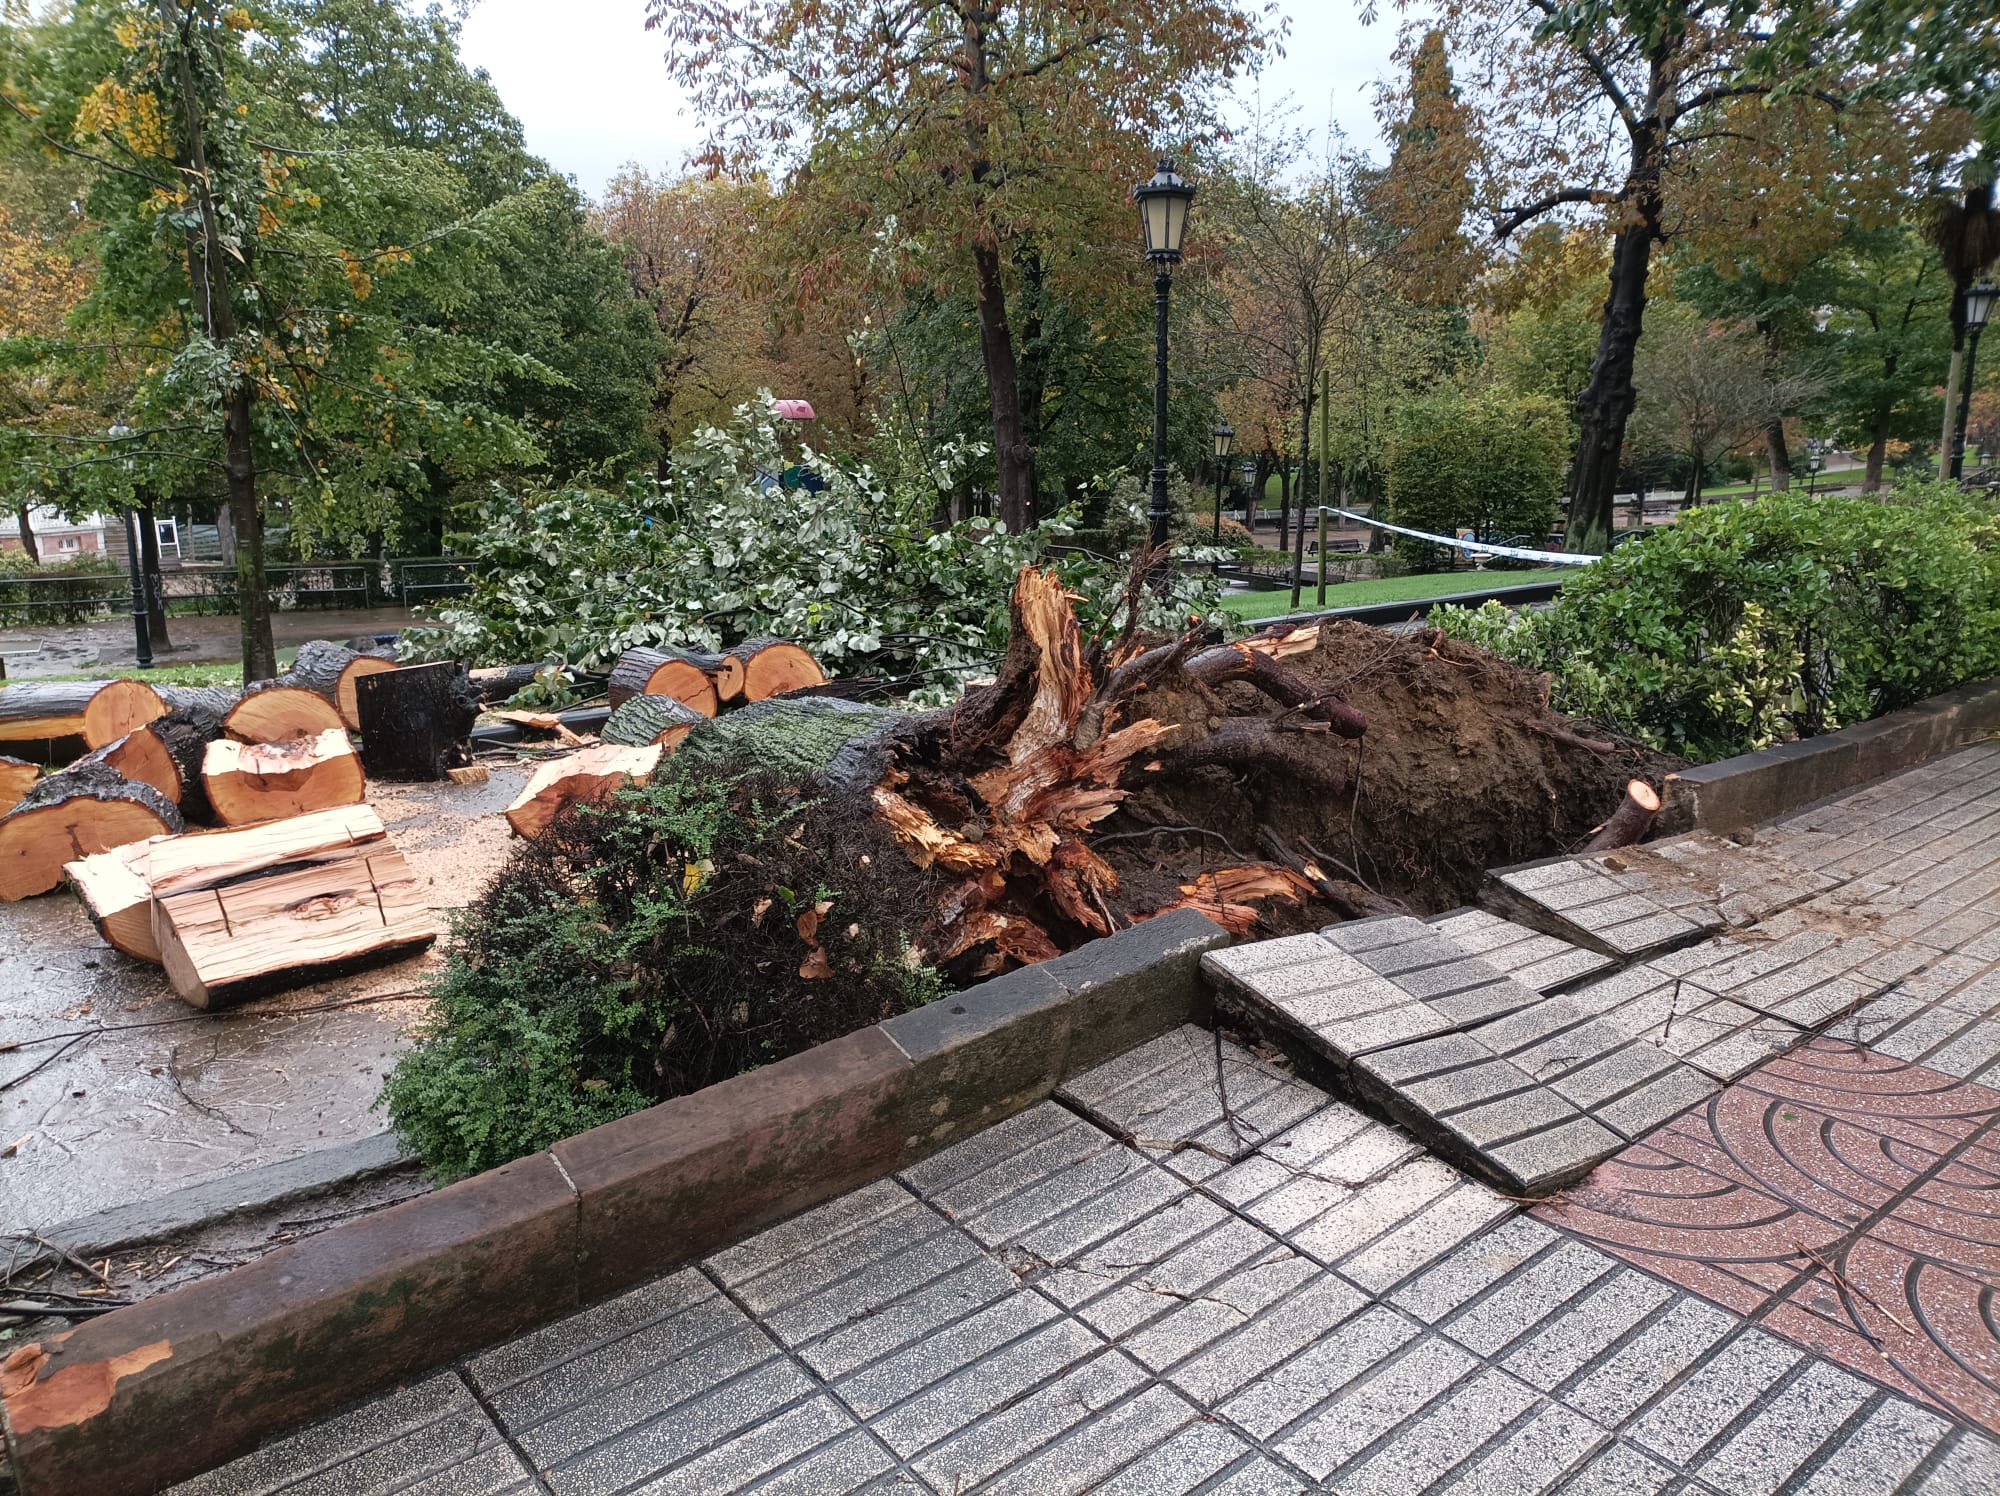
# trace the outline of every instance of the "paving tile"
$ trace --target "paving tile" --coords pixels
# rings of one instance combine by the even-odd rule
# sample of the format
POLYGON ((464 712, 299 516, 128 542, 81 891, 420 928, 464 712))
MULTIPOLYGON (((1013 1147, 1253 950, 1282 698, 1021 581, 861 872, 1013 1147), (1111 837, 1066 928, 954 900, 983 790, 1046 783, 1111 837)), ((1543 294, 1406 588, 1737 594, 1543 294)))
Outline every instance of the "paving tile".
POLYGON ((1078 1363, 1105 1352, 1104 1343, 1081 1324, 1049 1312, 1040 1325, 1021 1333, 1025 1299, 1008 1301, 964 1324, 965 1333, 949 1337, 948 1343, 926 1342, 874 1367, 834 1383, 841 1400, 867 1420, 869 1428, 900 1456, 910 1458, 1024 1398, 1039 1386, 1072 1370, 1078 1363))
POLYGON ((1561 1404, 1544 1403, 1506 1435, 1475 1451, 1471 1463, 1449 1487, 1454 1496, 1540 1496, 1543 1492, 1575 1490, 1572 1473, 1595 1451, 1609 1442, 1608 1432, 1561 1404))
POLYGON ((1619 1442, 1608 1447, 1561 1487, 1566 1496, 1657 1496, 1671 1488, 1682 1489, 1680 1477, 1648 1455, 1619 1442))
POLYGON ((1676 1465, 1689 1466, 1803 1357, 1797 1348, 1755 1330, 1746 1330, 1704 1359, 1696 1371, 1649 1408, 1626 1432, 1631 1440, 1676 1465))
POLYGON ((1508 869, 1490 875, 1515 897, 1541 908, 1544 921, 1554 920, 1576 932, 1576 941, 1631 958, 1699 938, 1703 931, 1720 927, 1722 915, 1704 903, 1700 891, 1661 867, 1656 868, 1615 859, 1582 860, 1528 869, 1508 869))
MULTIPOLYGON (((1422 1416, 1393 1435, 1385 1445, 1339 1478, 1339 1489, 1361 1496, 1408 1496, 1408 1492, 1431 1490, 1539 1402, 1535 1391, 1496 1369, 1488 1368, 1473 1375, 1427 1409, 1422 1416)), ((1585 1421, 1571 1414, 1577 1424, 1585 1421)))
POLYGON ((1508 1347, 1575 1302, 1617 1268, 1616 1259, 1574 1240, 1559 1243, 1531 1263, 1515 1271, 1471 1306, 1459 1311, 1442 1326, 1445 1334, 1484 1359, 1497 1359, 1508 1347))
POLYGON ((1434 1325, 1563 1239, 1560 1235, 1529 1214, 1518 1215, 1457 1249, 1397 1290, 1389 1302, 1428 1325, 1434 1325))
POLYGON ((1368 967, 1354 955, 1320 936, 1298 936, 1259 945, 1234 947, 1204 954, 1204 969, 1230 991, 1312 1041, 1330 1059, 1343 1066, 1360 1053, 1450 1030, 1452 1020, 1368 967), (1269 946, 1284 946, 1286 960, 1263 954, 1269 946))
POLYGON ((1713 1078, 1564 998, 1553 997, 1504 1019, 1478 1027, 1473 1036, 1587 1116, 1628 1142, 1642 1136, 1718 1089, 1713 1078))
POLYGON ((1145 1371, 1129 1358, 1112 1351, 1050 1381, 1021 1400, 971 1424, 915 1461, 912 1468, 935 1490, 947 1492, 968 1490, 1044 1447, 1106 1408, 1144 1388, 1149 1382, 1145 1371))
POLYGON ((1716 1307, 1693 1297, 1679 1296, 1609 1357, 1605 1357, 1561 1394, 1561 1401, 1607 1429, 1621 1427, 1671 1384, 1697 1364, 1737 1326, 1739 1321, 1716 1307))
POLYGON ((456 1373, 445 1371, 287 1437, 171 1489, 167 1496, 277 1496, 281 1492, 336 1492, 343 1496, 381 1496, 429 1486, 432 1477, 469 1496, 534 1491, 535 1482, 456 1373))
POLYGON ((643 1487, 648 1496, 708 1496, 714 1492, 747 1490, 788 1465, 797 1465, 800 1476, 810 1467, 818 1471, 818 1478, 809 1486, 794 1488, 824 1491, 854 1488, 883 1473, 892 1463, 882 1449, 856 1428, 851 1418, 829 1397, 819 1395, 739 1433, 710 1450, 652 1478, 643 1487))
POLYGON ((1923 1476, 1915 1487, 1914 1496, 1989 1496, 1994 1488, 1994 1471, 2000 1468, 2000 1443, 1975 1433, 1962 1432, 1946 1454, 1923 1476))
POLYGON ((1188 1024, 1065 1083, 1056 1093, 1114 1135, 1126 1138, 1147 1155, 1185 1175, 1198 1177, 1252 1152, 1260 1142, 1288 1128, 1328 1102, 1325 1093, 1208 1030, 1188 1024))
POLYGON ((1764 1405, 1697 1468, 1700 1479, 1731 1496, 1772 1496, 1828 1444, 1836 1442, 1845 1424, 1871 1400, 1873 1388, 1825 1362, 1815 1361, 1764 1405))
POLYGON ((1258 1224, 1281 1235, 1290 1234, 1346 1201, 1356 1192, 1422 1153, 1422 1147, 1407 1135, 1352 1108, 1335 1102, 1262 1146, 1251 1157, 1205 1178, 1204 1189, 1258 1224))
MULTIPOLYGON (((1015 1464, 985 1489, 1014 1496, 1063 1496, 1098 1489, 1118 1472, 1169 1446, 1177 1435, 1199 1421, 1199 1412, 1164 1388, 1156 1387, 1091 1419, 1066 1438, 1015 1464)), ((1195 1483, 1181 1483, 1187 1472, 1183 1469, 1154 1489, 1166 1492, 1190 1490, 1195 1483)))
POLYGON ((1386 1434, 1446 1396, 1461 1381, 1480 1370, 1475 1360, 1462 1350, 1434 1337, 1424 1337, 1390 1360, 1380 1364, 1340 1390, 1330 1403, 1310 1415, 1275 1443, 1276 1452, 1317 1481, 1323 1482, 1386 1434))
MULTIPOLYGON (((1378 1245, 1410 1239, 1405 1236, 1428 1212, 1445 1207, 1455 1223, 1465 1208, 1452 1202, 1465 1191, 1483 1194, 1493 1207, 1487 1219, 1505 1215, 1510 1208, 1491 1193, 1435 1157, 1425 1156, 1410 1161, 1360 1189, 1288 1236, 1290 1243, 1326 1265, 1338 1267, 1378 1245)), ((1439 1256, 1457 1242, 1451 1242, 1435 1254, 1439 1256)), ((1471 1236, 1476 1227, 1463 1232, 1471 1236)))
POLYGON ((1614 964, 1613 958, 1504 919, 1487 911, 1467 908, 1434 919, 1429 923, 1453 944, 1530 989, 1546 992, 1601 972, 1614 964))
POLYGON ((1861 1424, 1850 1432, 1797 1490, 1799 1496, 1861 1496, 1865 1493, 1895 1491, 1951 1435, 1953 1426, 1937 1416, 1900 1399, 1887 1399, 1878 1404, 1861 1424))
POLYGON ((1657 960, 1566 992, 1564 1000, 1595 1014, 1633 1038, 1650 1044, 1723 1083, 1732 1081, 1798 1042, 1805 1034, 1798 1025, 1769 1016, 1702 989, 1696 975, 1683 975, 1661 970, 1666 962, 1657 960))

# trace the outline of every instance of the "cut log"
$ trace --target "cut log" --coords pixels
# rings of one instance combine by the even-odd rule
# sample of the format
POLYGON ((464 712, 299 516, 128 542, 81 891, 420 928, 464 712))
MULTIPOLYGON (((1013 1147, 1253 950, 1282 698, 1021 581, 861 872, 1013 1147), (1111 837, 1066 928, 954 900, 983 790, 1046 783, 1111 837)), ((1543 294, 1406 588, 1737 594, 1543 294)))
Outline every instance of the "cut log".
POLYGON ((0 755, 0 816, 12 809, 34 784, 39 776, 39 766, 25 760, 0 755))
POLYGON ((86 761, 39 781, 0 822, 0 901, 11 901, 48 891, 60 884, 64 863, 157 835, 179 833, 185 824, 177 808, 152 786, 132 781, 102 763, 86 761))
POLYGON ((315 738, 265 744, 244 744, 222 737, 207 745, 202 772, 208 799, 218 820, 229 827, 299 815, 364 802, 366 777, 346 731, 332 727, 315 738))
POLYGON ((695 726, 709 720, 669 695, 643 694, 630 697, 616 709, 599 734, 604 743, 628 746, 640 746, 657 743, 672 752, 695 726))
POLYGON ((1594 852, 1635 844, 1645 837, 1661 807, 1661 800, 1657 791, 1645 780, 1633 779, 1628 782, 1624 800, 1609 819, 1585 845, 1582 850, 1594 852))
POLYGON ((24 742, 84 735, 85 714, 92 697, 110 682, 45 682, 23 681, 0 686, 0 742, 24 742))
POLYGON ((520 690, 533 683, 540 672, 559 664, 554 661, 547 661, 469 670, 469 679, 477 690, 482 704, 503 703, 520 690))
POLYGON ((186 820, 196 823, 210 818, 210 809, 201 772, 206 746, 217 739, 221 732, 220 718, 203 710, 178 709, 145 725, 129 737, 127 751, 135 765, 143 766, 147 772, 136 772, 114 757, 111 764, 129 777, 142 778, 175 800, 186 820))
POLYGON ((377 653, 362 653, 342 645, 316 639, 301 646, 291 666, 282 678, 286 684, 302 686, 320 695, 335 706, 345 727, 358 733, 360 725, 355 683, 364 676, 397 669, 394 659, 377 653))
POLYGON ((100 852, 64 865, 64 874, 83 902, 101 936, 114 948, 133 958, 158 964, 161 956, 152 932, 151 905, 152 891, 148 875, 150 852, 163 839, 151 839, 100 852))
POLYGON ((302 866, 283 865, 222 887, 155 896, 152 928, 170 984, 179 996, 197 1007, 210 1008, 401 958, 429 945, 436 938, 438 924, 419 896, 415 878, 403 856, 384 841, 302 866))
POLYGON ((383 841, 386 832, 374 809, 359 804, 252 826, 172 837, 154 843, 147 870, 156 897, 220 885, 275 866, 344 856, 354 848, 383 841))
POLYGON ((83 736, 92 749, 104 746, 175 710, 182 710, 222 717, 238 702, 241 693, 226 687, 183 687, 129 678, 106 683, 93 695, 84 712, 83 736))
POLYGON ((716 717, 720 700, 716 683, 698 661, 713 658, 644 647, 625 651, 615 665, 608 681, 608 699, 614 710, 635 694, 653 694, 671 697, 704 717, 716 717))
POLYGON ((723 660, 737 664, 742 676, 740 694, 746 702, 762 701, 786 692, 823 684, 829 679, 814 657, 799 645, 783 640, 763 638, 747 640, 724 651, 723 660))
POLYGON ((269 743, 316 737, 327 730, 344 726, 335 705, 315 691, 277 679, 253 683, 222 719, 222 732, 234 740, 249 743, 269 743))
POLYGON ((528 838, 541 833, 567 805, 600 801, 627 782, 645 784, 656 770, 664 751, 661 745, 629 746, 602 744, 542 765, 505 814, 516 833, 528 838))
POLYGON ((363 760, 370 778, 404 782, 432 782, 443 779, 447 770, 470 762, 470 733, 478 714, 478 696, 463 667, 454 663, 434 663, 363 676, 356 682, 363 760))

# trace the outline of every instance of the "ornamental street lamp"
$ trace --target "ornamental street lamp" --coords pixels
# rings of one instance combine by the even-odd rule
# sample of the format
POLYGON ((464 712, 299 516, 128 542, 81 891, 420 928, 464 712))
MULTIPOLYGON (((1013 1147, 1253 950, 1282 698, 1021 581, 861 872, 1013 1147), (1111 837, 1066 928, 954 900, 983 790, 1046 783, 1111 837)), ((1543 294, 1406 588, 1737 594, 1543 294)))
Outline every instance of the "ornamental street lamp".
POLYGON ((1991 282, 1982 280, 1968 287, 1964 297, 1964 320, 1967 342, 1949 473, 1953 480, 1961 479, 1974 376, 1974 369, 1979 338, 2000 294, 2000 289, 1991 282))
POLYGON ((1214 428, 1214 453, 1216 460, 1216 501, 1214 521, 1214 540, 1219 546, 1224 479, 1227 460, 1232 450, 1234 433, 1233 428, 1225 422, 1214 428))
MULTIPOLYGON (((137 526, 138 519, 136 503, 128 503, 123 519, 127 546, 130 578, 131 609, 135 633, 137 667, 143 670, 151 668, 154 663, 151 650, 149 620, 145 591, 146 581, 143 570, 137 526)), ((111 427, 108 434, 113 438, 121 440, 131 434, 131 429, 121 423, 111 427)), ((129 474, 134 465, 129 459, 123 464, 129 474)))
POLYGON ((1170 515, 1166 461, 1168 398, 1168 321, 1172 266, 1182 258, 1182 242, 1195 189, 1175 172, 1170 158, 1161 157, 1154 177, 1133 189, 1140 211, 1146 255, 1155 268, 1156 316, 1156 381, 1154 423, 1154 452, 1149 513, 1149 546, 1163 561, 1168 540, 1170 515))

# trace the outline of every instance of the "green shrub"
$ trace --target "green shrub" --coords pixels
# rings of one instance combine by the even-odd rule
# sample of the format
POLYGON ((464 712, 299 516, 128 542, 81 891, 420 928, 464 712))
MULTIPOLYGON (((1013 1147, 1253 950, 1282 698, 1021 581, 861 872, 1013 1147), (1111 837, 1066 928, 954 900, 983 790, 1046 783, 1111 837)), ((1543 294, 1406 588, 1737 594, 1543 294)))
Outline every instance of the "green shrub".
MULTIPOLYGON (((1448 393, 1412 401, 1398 409, 1387 446, 1389 520, 1407 527, 1445 535, 1469 529, 1482 538, 1531 537, 1537 546, 1556 521, 1569 437, 1567 417, 1558 403, 1546 397, 1448 393)), ((1453 558, 1449 548, 1398 536, 1394 548, 1413 571, 1446 570, 1453 558)))
POLYGON ((492 1167, 671 1096, 684 1094, 916 1006, 942 991, 937 973, 914 958, 901 933, 910 910, 930 907, 924 874, 899 853, 865 813, 810 801, 768 779, 757 785, 708 773, 667 773, 600 806, 566 811, 545 834, 520 843, 490 888, 454 923, 431 1014, 385 1084, 381 1101, 399 1132, 441 1182, 492 1167), (827 866, 852 870, 838 890, 817 882, 827 866))
POLYGON ((1546 613, 1444 610, 1431 614, 1433 624, 1553 676, 1555 705, 1594 717, 1663 749, 1701 760, 1719 758, 1862 721, 2000 670, 2000 527, 1952 485, 1903 488, 1887 499, 1781 494, 1702 507, 1580 572, 1546 613))

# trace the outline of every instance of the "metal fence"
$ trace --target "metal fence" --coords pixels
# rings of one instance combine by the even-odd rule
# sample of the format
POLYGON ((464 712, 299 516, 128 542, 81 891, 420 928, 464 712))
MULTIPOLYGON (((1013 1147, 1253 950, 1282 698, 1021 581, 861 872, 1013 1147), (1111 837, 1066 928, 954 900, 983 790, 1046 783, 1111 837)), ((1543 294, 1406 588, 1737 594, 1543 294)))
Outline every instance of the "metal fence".
MULTIPOLYGON (((480 563, 445 556, 376 560, 335 560, 267 566, 267 596, 276 611, 353 610, 418 605, 466 593, 480 563)), ((0 624, 75 624, 130 611, 130 585, 125 571, 101 573, 17 574, 0 576, 0 624)), ((237 612, 237 577, 233 568, 199 564, 162 569, 156 583, 171 615, 219 615, 237 612)))

